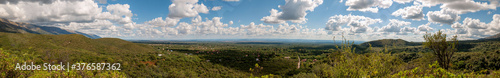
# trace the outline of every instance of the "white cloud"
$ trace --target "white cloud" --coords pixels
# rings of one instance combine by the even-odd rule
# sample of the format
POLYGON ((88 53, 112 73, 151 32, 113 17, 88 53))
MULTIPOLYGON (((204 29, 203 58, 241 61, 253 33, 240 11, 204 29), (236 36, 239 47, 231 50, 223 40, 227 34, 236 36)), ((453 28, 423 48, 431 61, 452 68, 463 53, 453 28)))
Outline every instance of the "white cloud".
POLYGON ((144 22, 147 24, 149 24, 157 27, 160 26, 174 26, 181 20, 179 19, 175 19, 167 17, 166 17, 164 21, 162 18, 163 17, 158 17, 149 21, 144 22))
POLYGON ((379 8, 384 8, 382 9, 388 8, 392 5, 393 1, 391 0, 347 0, 345 4, 346 6, 350 6, 347 9, 347 11, 360 11, 364 12, 368 11, 370 12, 377 13, 379 8))
POLYGON ((232 25, 233 23, 233 21, 229 21, 229 25, 232 25))
POLYGON ((261 21, 263 21, 267 23, 277 24, 280 23, 285 23, 285 21, 290 21, 294 23, 305 23, 307 19, 307 18, 304 17, 307 15, 307 11, 314 11, 314 7, 315 8, 323 3, 323 0, 284 0, 286 1, 285 5, 281 6, 282 5, 278 6, 282 11, 283 12, 278 12, 277 10, 273 9, 270 11, 271 15, 270 16, 266 16, 261 19, 261 21))
POLYGON ((460 16, 455 12, 444 10, 443 9, 439 11, 429 11, 427 14, 428 20, 431 22, 437 23, 448 24, 450 25, 456 21, 460 20, 460 16))
POLYGON ((112 36, 113 32, 118 32, 120 28, 120 27, 115 26, 111 21, 107 20, 95 20, 94 22, 84 23, 80 23, 72 22, 67 25, 58 26, 64 29, 77 30, 80 32, 86 33, 90 33, 98 35, 102 37, 107 37, 112 36))
POLYGON ((300 25, 296 24, 298 25, 292 25, 294 24, 290 25, 288 23, 284 23, 286 24, 279 25, 277 29, 276 28, 276 32, 275 30, 274 33, 283 34, 296 33, 300 31, 300 25))
POLYGON ((0 0, 0 4, 7 4, 5 3, 13 4, 17 4, 21 2, 30 2, 42 4, 49 4, 59 1, 72 1, 70 2, 79 1, 83 1, 81 0, 0 0))
POLYGON ((191 17, 198 16, 199 13, 208 13, 209 11, 207 7, 202 3, 203 4, 197 4, 198 0, 172 0, 172 4, 169 7, 169 12, 168 17, 173 18, 179 19, 177 18, 191 17))
POLYGON ((489 27, 492 27, 490 28, 496 31, 500 31, 500 14, 494 14, 492 18, 494 19, 489 23, 489 27))
POLYGON ((102 8, 98 7, 97 3, 94 3, 93 0, 85 0, 83 1, 54 1, 46 4, 38 3, 38 1, 27 2, 25 1, 18 1, 17 4, 0 4, 0 17, 19 22, 26 22, 38 24, 48 24, 59 23, 82 22, 93 22, 97 16, 94 16, 102 12, 102 8))
POLYGON ((468 1, 457 1, 443 4, 440 8, 445 9, 449 9, 450 11, 454 11, 460 14, 463 14, 469 12, 476 12, 480 10, 496 9, 496 5, 491 5, 485 2, 475 2, 471 0, 466 0, 468 1))
POLYGON ((476 29, 486 29, 487 28, 487 24, 483 22, 479 22, 481 21, 478 19, 474 19, 467 17, 468 18, 464 18, 466 19, 464 20, 462 25, 469 28, 476 29))
POLYGON ((457 22, 454 23, 450 26, 453 28, 460 29, 458 28, 463 28, 462 24, 457 22))
POLYGON ((127 4, 122 4, 124 5, 120 4, 111 4, 106 7, 108 11, 112 13, 113 14, 115 14, 121 16, 132 17, 132 15, 133 15, 131 10, 129 10, 130 6, 127 4))
POLYGON ((223 6, 214 6, 214 8, 213 6, 211 10, 213 11, 217 11, 223 8, 221 7, 223 6))
POLYGON ((400 29, 400 33, 397 34, 402 35, 408 35, 409 33, 413 33, 418 34, 416 33, 417 29, 418 28, 410 27, 404 27, 400 29))
POLYGON ((270 25, 259 24, 257 25, 253 22, 252 22, 248 25, 240 25, 240 28, 243 29, 245 29, 241 31, 243 35, 261 36, 264 35, 271 33, 271 31, 269 31, 269 28, 273 27, 270 25))
POLYGON ((408 3, 414 0, 394 0, 394 2, 396 2, 400 4, 403 4, 408 3))
POLYGON ((220 21, 222 18, 220 17, 213 17, 212 20, 209 20, 207 17, 206 20, 203 22, 193 22, 192 24, 199 26, 208 27, 208 26, 221 27, 227 27, 228 25, 229 24, 225 24, 220 21))
POLYGON ((18 22, 24 22, 47 26, 54 26, 59 27, 65 29, 74 30, 86 33, 94 34, 98 35, 102 37, 114 37, 128 35, 133 35, 127 31, 129 31, 137 25, 132 20, 133 14, 131 10, 129 10, 130 6, 127 4, 110 4, 105 7, 100 6, 93 0, 46 0, 50 2, 36 1, 19 1, 15 4, 10 2, 7 4, 0 4, 0 17, 3 18, 18 22), (103 10, 104 7, 107 10, 103 10))
POLYGON ((163 20, 162 17, 158 17, 149 21, 144 22, 147 24, 148 24, 156 26, 166 26, 167 25, 166 21, 163 20))
MULTIPOLYGON (((398 35, 401 35, 410 36, 409 34, 416 34, 411 36, 415 36, 419 34, 423 33, 424 29, 426 31, 432 30, 432 28, 428 27, 429 24, 422 25, 417 28, 413 27, 410 26, 411 22, 402 21, 395 19, 389 19, 390 23, 385 26, 381 27, 383 28, 378 29, 379 34, 382 35, 392 35, 392 32, 394 36, 398 35)), ((413 38, 412 40, 414 40, 413 38)))
POLYGON ((187 23, 183 22, 179 23, 179 24, 176 29, 177 29, 179 34, 188 34, 192 33, 193 30, 191 30, 195 28, 195 27, 187 23))
POLYGON ((330 17, 326 25, 325 29, 327 30, 334 31, 338 31, 342 29, 342 26, 349 26, 353 32, 362 33, 367 31, 367 29, 371 29, 368 26, 373 24, 382 22, 381 19, 374 19, 367 17, 354 15, 348 14, 350 15, 337 15, 330 17))
MULTIPOLYGON (((402 32, 403 28, 402 30, 402 27, 407 26, 409 26, 411 23, 410 22, 402 21, 395 19, 391 19, 389 20, 390 22, 388 25, 384 26, 378 30, 379 32, 388 33, 398 33, 402 32)), ((406 30, 409 28, 404 29, 406 30)))
POLYGON ((482 38, 493 35, 499 33, 500 33, 498 27, 499 29, 500 16, 499 14, 495 14, 492 18, 494 19, 489 23, 480 22, 480 20, 478 19, 473 19, 468 17, 462 21, 463 23, 464 24, 458 23, 458 22, 451 25, 451 26, 454 30, 449 29, 445 30, 449 32, 446 33, 458 35, 460 37, 466 39, 473 39, 482 38))
POLYGON ((270 16, 266 16, 261 19, 261 21, 264 21, 266 23, 276 24, 285 23, 286 21, 285 20, 281 20, 278 18, 277 17, 282 14, 282 12, 278 12, 278 10, 274 9, 273 9, 270 11, 271 15, 270 16))
POLYGON ((227 25, 229 24, 225 24, 220 21, 223 18, 219 17, 213 17, 212 20, 209 20, 207 17, 205 21, 201 22, 192 22, 192 25, 197 27, 196 29, 196 33, 203 34, 217 34, 219 33, 219 29, 225 27, 229 26, 227 25))
POLYGON ((417 27, 418 29, 418 31, 425 32, 433 31, 434 29, 428 25, 432 24, 430 23, 426 23, 428 24, 424 24, 417 27))
POLYGON ((60 26, 55 24, 68 24, 73 22, 78 23, 88 23, 95 22, 95 20, 110 20, 119 24, 125 24, 132 23, 132 11, 129 10, 130 6, 127 4, 111 4, 105 7, 109 12, 103 12, 103 9, 96 4, 93 0, 71 1, 62 1, 59 0, 55 1, 50 1, 50 3, 40 3, 36 1, 20 1, 15 4, 0 4, 0 17, 19 22, 25 22, 42 25, 49 25, 60 26))
POLYGON ((423 19, 424 15, 422 9, 423 7, 419 5, 413 5, 415 6, 404 7, 406 8, 399 9, 392 13, 391 15, 396 16, 400 16, 405 19, 419 20, 423 20, 424 18, 423 19))
POLYGON ((448 3, 459 2, 463 2, 468 0, 415 0, 417 1, 421 3, 422 3, 423 6, 429 7, 434 6, 440 4, 448 3))
POLYGON ((119 24, 123 24, 132 23, 131 16, 132 18, 133 14, 131 10, 129 10, 130 6, 127 4, 111 4, 106 7, 108 11, 112 14, 113 14, 111 18, 109 17, 111 16, 107 16, 108 17, 106 18, 106 16, 103 16, 104 17, 107 19, 110 19, 115 18, 114 20, 115 21, 121 23, 119 24), (119 19, 116 19, 117 16, 118 18, 119 19), (121 17, 122 17, 124 18, 119 18, 121 17))
POLYGON ((476 12, 481 10, 496 9, 497 6, 499 6, 497 1, 491 1, 491 4, 489 4, 486 2, 476 2, 473 0, 416 0, 416 2, 420 2, 423 6, 428 7, 436 6, 437 5, 442 4, 440 7, 440 8, 445 9, 449 11, 453 11, 459 14, 463 14, 469 12, 476 12))

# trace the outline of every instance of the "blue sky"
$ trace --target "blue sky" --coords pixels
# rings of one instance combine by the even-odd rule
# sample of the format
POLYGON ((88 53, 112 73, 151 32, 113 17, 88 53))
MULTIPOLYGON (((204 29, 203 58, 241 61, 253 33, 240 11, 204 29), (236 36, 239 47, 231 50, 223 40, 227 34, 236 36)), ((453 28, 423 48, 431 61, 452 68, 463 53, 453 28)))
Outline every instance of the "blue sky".
POLYGON ((411 41, 422 41, 422 35, 426 32, 435 32, 441 30, 447 34, 459 36, 459 39, 466 40, 482 38, 500 33, 500 11, 496 10, 499 5, 497 0, 376 0, 256 0, 85 0, 77 1, 49 0, 46 2, 27 0, 19 0, 17 1, 0 1, 0 17, 19 22, 25 22, 42 25, 60 27, 65 29, 74 30, 97 35, 104 37, 112 37, 126 39, 157 40, 207 39, 305 39, 328 40, 335 36, 338 37, 344 35, 347 39, 367 41, 381 39, 403 39, 411 41))

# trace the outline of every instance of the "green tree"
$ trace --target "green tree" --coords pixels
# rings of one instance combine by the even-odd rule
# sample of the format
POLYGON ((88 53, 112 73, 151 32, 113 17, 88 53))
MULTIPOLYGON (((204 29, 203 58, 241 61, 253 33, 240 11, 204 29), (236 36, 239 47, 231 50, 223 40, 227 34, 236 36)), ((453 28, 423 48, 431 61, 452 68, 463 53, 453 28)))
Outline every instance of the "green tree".
POLYGON ((458 43, 457 37, 456 35, 449 39, 452 41, 447 42, 447 35, 442 33, 442 31, 438 31, 437 33, 433 34, 428 33, 423 36, 425 40, 424 44, 423 42, 424 47, 429 48, 433 50, 433 53, 437 59, 437 60, 439 63, 439 65, 446 69, 450 67, 450 60, 455 51, 457 51, 456 46, 458 43))

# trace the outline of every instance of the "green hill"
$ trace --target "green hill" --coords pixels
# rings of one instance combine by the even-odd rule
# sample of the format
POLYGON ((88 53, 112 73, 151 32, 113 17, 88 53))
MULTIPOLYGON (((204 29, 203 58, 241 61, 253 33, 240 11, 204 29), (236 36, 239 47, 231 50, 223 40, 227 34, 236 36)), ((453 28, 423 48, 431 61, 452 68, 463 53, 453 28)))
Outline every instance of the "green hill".
MULTIPOLYGON (((120 63, 122 67, 120 71, 111 71, 111 73, 116 72, 120 73, 121 72, 127 76, 125 77, 243 77, 249 75, 248 73, 228 68, 221 65, 206 62, 198 56, 187 56, 181 53, 175 52, 165 53, 156 49, 151 46, 142 44, 135 43, 115 38, 109 38, 91 39, 79 34, 55 35, 47 35, 24 33, 6 33, 0 32, 0 47, 2 52, 0 61, 7 61, 0 63, 0 66, 7 66, 9 67, 0 69, 1 74, 0 77, 31 77, 29 76, 39 77, 39 75, 33 75, 47 73, 46 71, 36 71, 32 72, 16 71, 12 69, 8 66, 14 66, 14 63, 29 62, 31 61, 37 64, 67 62, 74 63, 78 62, 93 63, 120 63), (162 56, 158 56, 158 54, 166 54, 162 56), (222 75, 218 73, 227 73, 222 75), (3 55, 9 55, 4 57, 3 55)), ((94 73, 94 75, 86 75, 78 74, 75 76, 65 76, 60 74, 61 72, 50 72, 47 74, 53 74, 46 77, 107 77, 105 76, 97 76, 96 74, 108 72, 109 71, 75 71, 78 72, 89 72, 94 73), (61 76, 52 76, 58 74, 61 76)))
POLYGON ((479 39, 477 40, 500 40, 500 33, 497 34, 492 36, 491 36, 479 39))
POLYGON ((420 43, 409 42, 401 39, 381 39, 383 40, 379 40, 371 41, 360 44, 362 46, 367 46, 365 47, 369 46, 369 43, 370 45, 371 43, 372 47, 377 47, 392 46, 417 46, 422 44, 420 43))

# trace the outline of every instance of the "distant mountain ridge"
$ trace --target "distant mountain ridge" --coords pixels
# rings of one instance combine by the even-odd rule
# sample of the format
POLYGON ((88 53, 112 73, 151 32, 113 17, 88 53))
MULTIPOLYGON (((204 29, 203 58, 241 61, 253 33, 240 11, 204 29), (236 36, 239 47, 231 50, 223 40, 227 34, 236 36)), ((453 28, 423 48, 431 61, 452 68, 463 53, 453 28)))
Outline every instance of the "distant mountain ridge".
POLYGON ((500 40, 500 33, 499 32, 498 34, 491 36, 479 39, 480 40, 500 40))
POLYGON ((19 22, 14 22, 6 19, 0 18, 0 32, 17 33, 26 33, 43 34, 50 34, 54 35, 67 34, 80 34, 93 39, 102 38, 98 36, 93 34, 88 34, 76 31, 63 29, 56 27, 41 26, 27 23, 19 22))

